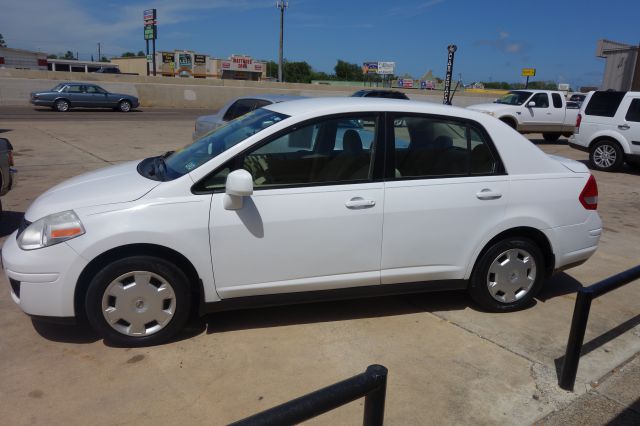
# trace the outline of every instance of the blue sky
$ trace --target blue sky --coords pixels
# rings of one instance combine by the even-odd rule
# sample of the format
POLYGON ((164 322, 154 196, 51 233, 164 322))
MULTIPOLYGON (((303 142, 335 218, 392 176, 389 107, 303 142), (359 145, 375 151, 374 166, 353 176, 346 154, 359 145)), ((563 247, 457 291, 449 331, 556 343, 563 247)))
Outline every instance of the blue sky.
MULTIPOLYGON (((332 72, 337 59, 358 63, 370 60, 396 61, 396 74, 408 73, 417 78, 429 70, 442 77, 446 66, 446 46, 451 43, 459 45, 453 73, 461 74, 464 82, 481 81, 521 81, 520 68, 536 67, 536 79, 570 83, 574 86, 599 85, 605 61, 594 56, 597 39, 606 38, 631 44, 640 42, 637 20, 640 13, 640 0, 581 1, 571 0, 550 1, 486 0, 482 2, 463 0, 412 0, 399 2, 291 0, 285 16, 285 57, 290 60, 308 62, 315 70, 332 72)), ((55 53, 72 50, 88 60, 92 53, 97 56, 97 42, 101 42, 103 54, 118 55, 127 50, 137 51, 145 48, 142 36, 142 10, 151 7, 158 8, 158 50, 188 49, 218 57, 227 57, 232 54, 247 54, 256 58, 277 60, 279 13, 274 0, 163 0, 151 1, 123 0, 0 0, 0 31, 10 47, 34 49, 55 53)))

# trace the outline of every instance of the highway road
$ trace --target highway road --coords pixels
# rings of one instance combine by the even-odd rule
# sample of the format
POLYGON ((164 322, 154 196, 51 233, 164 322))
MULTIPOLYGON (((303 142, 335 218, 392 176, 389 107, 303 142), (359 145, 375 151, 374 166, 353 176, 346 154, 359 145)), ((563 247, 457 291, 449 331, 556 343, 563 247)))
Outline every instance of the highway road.
POLYGON ((26 106, 0 106, 0 121, 7 120, 52 120, 66 122, 82 122, 98 120, 103 121, 154 121, 177 120, 195 120, 199 115, 213 114, 215 110, 182 108, 178 109, 156 108, 145 107, 137 109, 128 113, 117 112, 110 109, 73 109, 67 112, 61 113, 48 108, 26 106))

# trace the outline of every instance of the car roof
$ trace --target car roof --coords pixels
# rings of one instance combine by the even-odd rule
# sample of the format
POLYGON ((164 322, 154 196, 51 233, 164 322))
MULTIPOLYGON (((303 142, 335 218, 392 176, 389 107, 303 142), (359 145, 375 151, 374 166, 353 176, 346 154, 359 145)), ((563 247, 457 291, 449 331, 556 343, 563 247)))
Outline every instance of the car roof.
POLYGON ((483 119, 486 115, 481 113, 462 108, 429 102, 384 98, 350 97, 325 97, 323 98, 310 98, 283 103, 274 104, 263 107, 270 110, 291 116, 314 115, 323 115, 346 112, 378 112, 382 111, 423 113, 475 119, 483 119))
POLYGON ((302 96, 291 95, 277 94, 257 94, 250 96, 243 96, 238 98, 234 100, 245 99, 256 99, 270 101, 273 103, 277 103, 295 100, 305 99, 308 97, 302 96))

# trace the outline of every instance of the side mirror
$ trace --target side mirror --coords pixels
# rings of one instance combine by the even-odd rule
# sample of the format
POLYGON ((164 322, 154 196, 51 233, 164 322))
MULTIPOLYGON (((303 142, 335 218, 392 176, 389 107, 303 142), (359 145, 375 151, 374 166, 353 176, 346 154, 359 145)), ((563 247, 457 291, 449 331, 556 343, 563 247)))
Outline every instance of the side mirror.
POLYGON ((239 169, 232 172, 227 176, 225 188, 225 194, 223 200, 223 207, 227 210, 237 210, 243 208, 243 197, 252 195, 253 191, 253 178, 249 172, 243 169, 239 169))
POLYGON ((527 105, 527 107, 531 108, 536 107, 536 103, 534 101, 530 101, 527 105))

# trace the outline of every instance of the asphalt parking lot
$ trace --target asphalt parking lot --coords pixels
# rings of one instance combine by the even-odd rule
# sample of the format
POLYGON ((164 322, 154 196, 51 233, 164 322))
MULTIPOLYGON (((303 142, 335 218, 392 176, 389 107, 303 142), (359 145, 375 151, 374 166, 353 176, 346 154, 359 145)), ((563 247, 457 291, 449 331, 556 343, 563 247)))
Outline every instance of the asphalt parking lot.
MULTIPOLYGON (((602 377, 640 352, 640 283, 631 284, 594 301, 582 356, 575 393, 564 392, 557 387, 557 366, 567 340, 576 290, 639 263, 640 226, 638 222, 640 173, 627 169, 617 174, 594 172, 600 189, 599 206, 605 229, 598 252, 586 264, 553 277, 530 310, 507 314, 489 314, 476 309, 464 293, 453 292, 312 304, 213 314, 193 323, 172 343, 152 348, 128 349, 109 347, 86 328, 33 323, 11 300, 5 276, 0 277, 0 366, 1 422, 5 424, 134 423, 226 424, 363 371, 371 363, 384 364, 389 370, 386 412, 387 424, 531 424, 570 404, 580 395, 598 386, 602 377)), ((195 117, 207 112, 200 110, 143 110, 126 114, 109 111, 74 111, 63 114, 46 110, 0 107, 0 137, 7 137, 13 145, 19 184, 2 200, 4 212, 0 226, 2 240, 12 232, 31 201, 46 189, 77 174, 119 162, 156 155, 190 143, 195 117)), ((362 399, 316 419, 315 424, 352 424, 361 422, 362 399)), ((531 135, 530 139, 546 152, 586 161, 586 154, 569 148, 564 137, 556 143, 544 143, 539 135, 531 135)), ((617 416, 622 408, 610 403, 600 410, 607 420, 617 416)), ((617 399, 637 398, 637 387, 617 399)))

